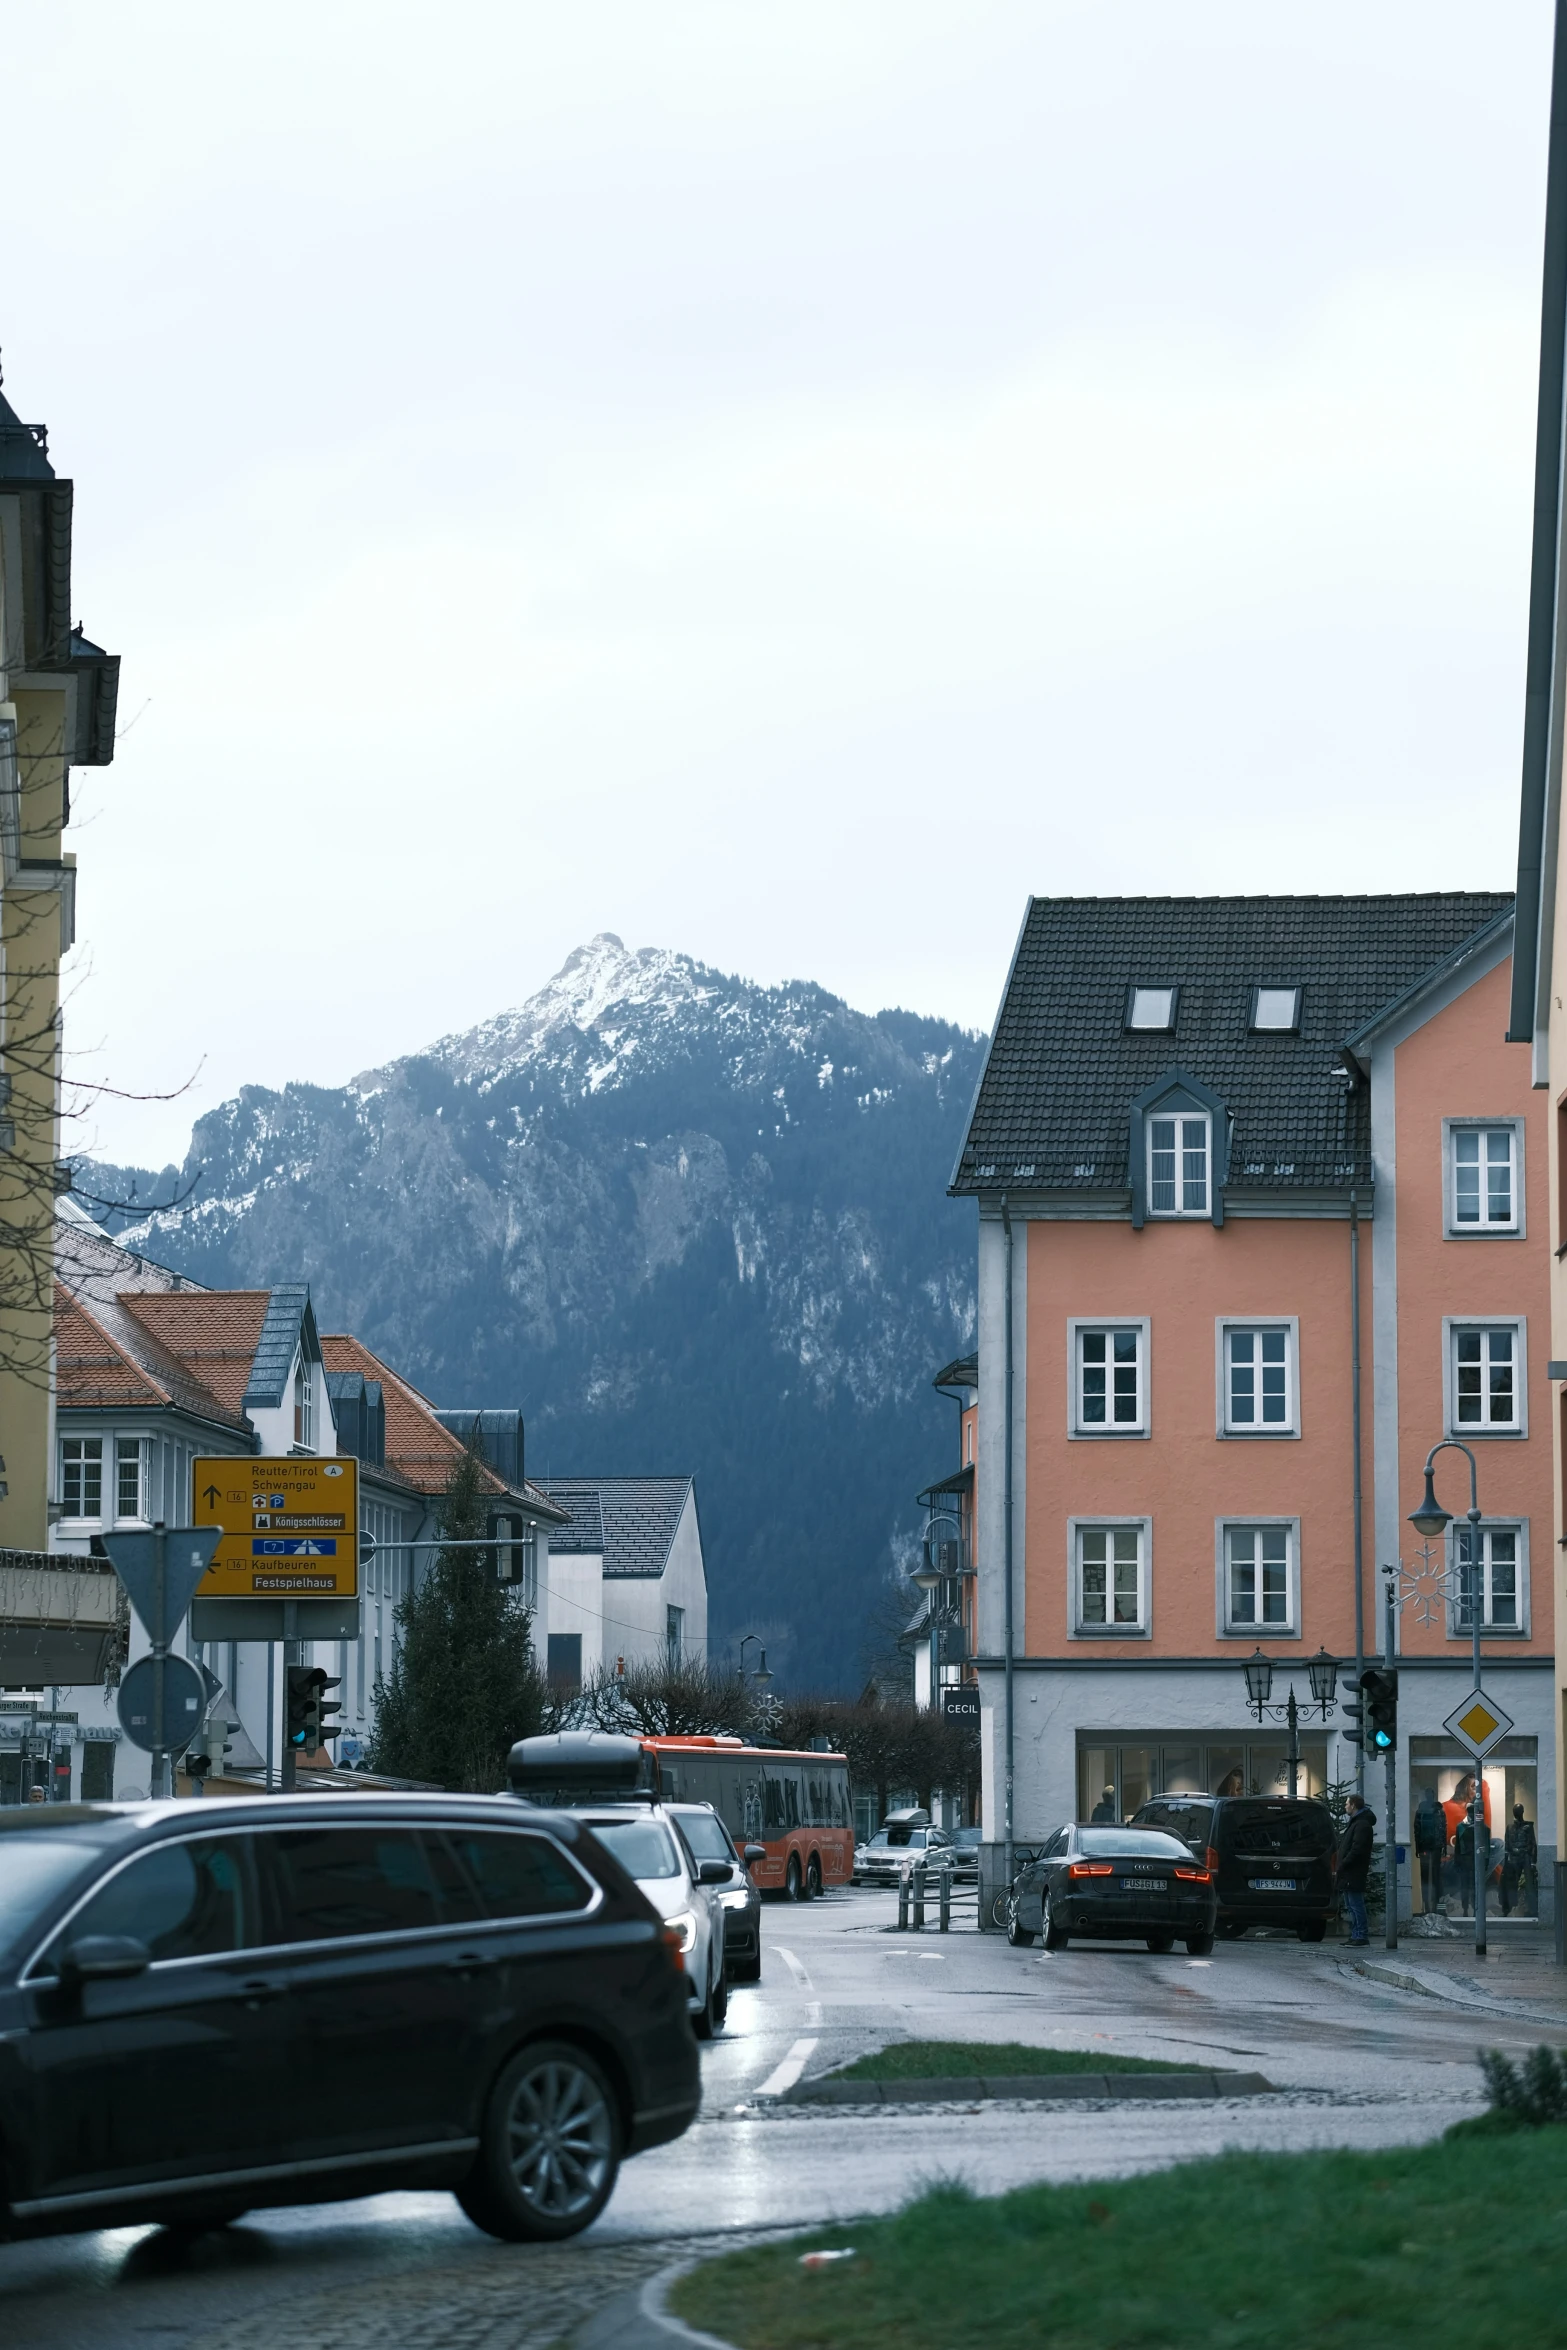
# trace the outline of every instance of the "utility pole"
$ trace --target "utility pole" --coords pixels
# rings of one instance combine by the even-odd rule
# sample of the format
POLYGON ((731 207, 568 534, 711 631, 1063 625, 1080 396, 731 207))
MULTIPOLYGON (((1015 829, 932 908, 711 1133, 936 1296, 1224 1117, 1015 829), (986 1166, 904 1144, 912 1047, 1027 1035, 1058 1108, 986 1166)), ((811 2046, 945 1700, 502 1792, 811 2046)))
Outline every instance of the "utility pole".
MULTIPOLYGON (((1398 1888, 1396 1826, 1397 1748, 1395 1743, 1387 1748, 1385 1759, 1385 1856, 1384 1870, 1385 1944, 1387 1949, 1396 1950, 1398 1946, 1398 1888)), ((1396 1593, 1394 1572, 1388 1571, 1385 1577, 1384 1659, 1390 1676, 1396 1672, 1396 1593)))

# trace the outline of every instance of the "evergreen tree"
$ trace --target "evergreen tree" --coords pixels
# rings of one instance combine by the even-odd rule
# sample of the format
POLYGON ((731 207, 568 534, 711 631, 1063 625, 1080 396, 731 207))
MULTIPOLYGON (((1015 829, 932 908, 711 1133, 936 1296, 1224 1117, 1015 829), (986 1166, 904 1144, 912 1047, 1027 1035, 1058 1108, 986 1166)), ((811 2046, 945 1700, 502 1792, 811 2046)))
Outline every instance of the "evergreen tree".
MULTIPOLYGON (((531 1649, 531 1615, 514 1589, 498 1582, 494 1552, 443 1546, 424 1578, 397 1606, 399 1637, 389 1676, 378 1676, 376 1726, 368 1757, 373 1769, 459 1791, 493 1793, 504 1785, 507 1750, 517 1739, 537 1732, 545 1716, 546 1691, 531 1649)), ((441 1533, 451 1545, 486 1535, 488 1499, 482 1455, 471 1446, 452 1471, 441 1510, 441 1533)))

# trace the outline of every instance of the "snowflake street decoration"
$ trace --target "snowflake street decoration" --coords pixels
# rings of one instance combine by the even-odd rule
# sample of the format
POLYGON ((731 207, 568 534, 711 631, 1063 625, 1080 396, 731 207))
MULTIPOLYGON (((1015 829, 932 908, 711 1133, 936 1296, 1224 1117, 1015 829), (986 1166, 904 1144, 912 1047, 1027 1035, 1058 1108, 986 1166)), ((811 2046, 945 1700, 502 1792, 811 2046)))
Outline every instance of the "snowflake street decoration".
POLYGON ((1383 1566, 1381 1572, 1392 1587, 1396 1608, 1411 1611, 1414 1622, 1429 1626, 1444 1623, 1457 1591, 1457 1578, 1442 1552, 1426 1542, 1409 1562, 1401 1557, 1395 1566, 1383 1566))
POLYGON ((753 1698, 751 1702, 752 1712, 758 1727, 769 1733, 774 1729, 782 1712, 781 1700, 770 1692, 765 1692, 753 1698))

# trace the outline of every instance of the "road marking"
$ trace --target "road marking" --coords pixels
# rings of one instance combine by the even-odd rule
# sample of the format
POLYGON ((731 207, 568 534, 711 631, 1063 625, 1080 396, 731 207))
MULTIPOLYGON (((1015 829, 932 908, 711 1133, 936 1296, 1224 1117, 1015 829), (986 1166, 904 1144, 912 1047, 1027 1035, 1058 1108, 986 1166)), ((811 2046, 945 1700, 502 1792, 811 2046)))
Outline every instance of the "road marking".
POLYGON ((818 2045, 817 2038, 811 2037, 796 2040, 783 2060, 759 2087, 751 2093, 754 2098, 781 2096, 799 2080, 810 2057, 818 2045))
POLYGON ((813 1989, 811 1979, 806 1969, 793 1952, 782 1946, 775 1946, 777 1953, 785 1962, 800 1988, 808 1992, 813 1989))

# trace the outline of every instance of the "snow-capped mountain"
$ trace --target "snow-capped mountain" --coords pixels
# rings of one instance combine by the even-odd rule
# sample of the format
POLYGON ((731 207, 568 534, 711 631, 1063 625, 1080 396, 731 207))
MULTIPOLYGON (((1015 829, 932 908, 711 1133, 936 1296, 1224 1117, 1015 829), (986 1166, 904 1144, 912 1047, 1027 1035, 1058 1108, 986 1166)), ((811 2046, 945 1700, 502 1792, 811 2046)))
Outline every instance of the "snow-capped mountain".
MULTIPOLYGON (((442 1404, 521 1404, 533 1474, 695 1469, 711 1578, 715 1640, 758 1627, 795 1686, 852 1679, 865 1603, 916 1520, 914 1491, 951 1466, 952 1416, 930 1392, 931 1373, 973 1341, 973 1213, 943 1196, 983 1041, 947 1024, 892 1010, 867 1016, 806 981, 765 989, 664 950, 631 951, 605 932, 520 1006, 340 1087, 249 1088, 198 1122, 180 1183, 202 1171, 192 1206, 120 1222, 130 1243, 200 1279, 228 1285, 308 1277, 323 1329, 353 1329, 442 1404)), ((177 1176, 95 1167, 81 1181, 100 1196, 170 1199, 177 1176)))

